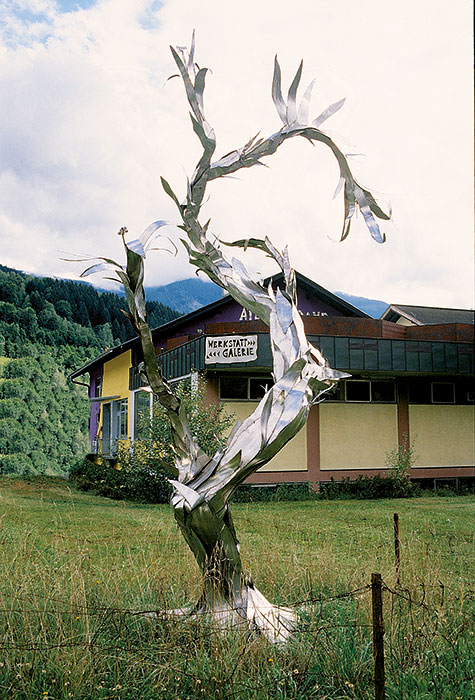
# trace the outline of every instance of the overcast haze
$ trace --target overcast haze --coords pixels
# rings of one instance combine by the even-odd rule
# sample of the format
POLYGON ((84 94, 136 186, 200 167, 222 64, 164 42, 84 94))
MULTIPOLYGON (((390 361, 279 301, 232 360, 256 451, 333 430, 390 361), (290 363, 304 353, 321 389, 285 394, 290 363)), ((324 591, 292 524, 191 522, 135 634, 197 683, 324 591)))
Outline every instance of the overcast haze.
MULTIPOLYGON (((196 62, 211 69, 205 93, 205 112, 217 135, 217 158, 245 143, 254 133, 273 134, 281 125, 270 96, 274 55, 279 54, 285 92, 302 57, 304 61, 303 87, 316 78, 310 113, 313 119, 329 104, 346 96, 346 105, 321 127, 351 156, 352 166, 360 182, 393 208, 393 222, 383 227, 389 239, 383 246, 373 242, 360 216, 346 241, 338 244, 343 218, 342 194, 332 200, 339 172, 329 150, 295 138, 266 160, 269 167, 241 171, 238 178, 211 183, 202 219, 211 218, 213 232, 226 239, 268 235, 279 247, 288 242, 293 266, 326 288, 397 303, 473 307, 473 143, 472 6, 468 0, 357 0, 242 0, 238 4, 214 0, 170 0, 161 3, 143 0, 58 1, 50 0, 0 0, 0 231, 2 238, 2 264, 38 274, 77 278, 82 267, 61 260, 65 252, 121 258, 118 228, 126 225, 134 238, 154 219, 178 220, 173 204, 161 189, 159 175, 165 176, 181 199, 201 151, 193 133, 181 81, 166 79, 176 71, 168 45, 189 45, 192 29, 196 28, 196 62)), ((176 258, 152 252, 147 260, 147 285, 166 284, 195 274, 182 252, 176 258)), ((273 271, 259 256, 244 255, 252 270, 267 274, 273 271)))

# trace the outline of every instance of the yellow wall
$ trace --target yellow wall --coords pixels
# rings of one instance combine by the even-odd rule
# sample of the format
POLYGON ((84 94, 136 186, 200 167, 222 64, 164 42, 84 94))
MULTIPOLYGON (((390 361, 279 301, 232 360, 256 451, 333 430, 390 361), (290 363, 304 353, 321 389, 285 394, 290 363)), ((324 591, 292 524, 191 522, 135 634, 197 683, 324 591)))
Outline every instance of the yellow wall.
POLYGON ((384 468, 387 453, 396 448, 398 439, 397 420, 397 405, 383 404, 379 405, 371 404, 342 404, 322 403, 320 407, 320 469, 361 469, 384 468))
POLYGON ((415 463, 415 467, 434 466, 475 466, 474 424, 475 412, 475 406, 449 405, 409 405, 409 420, 411 441, 414 441, 415 451, 418 457, 415 463))
MULTIPOLYGON (((305 425, 300 432, 271 460, 265 465, 258 470, 258 472, 285 471, 298 471, 307 470, 307 458, 306 435, 307 428, 305 425)), ((234 413, 237 419, 242 421, 250 415, 257 406, 259 402, 242 402, 224 401, 223 403, 228 411, 234 413)))
MULTIPOLYGON (((102 396, 117 396, 117 398, 125 398, 129 399, 128 412, 128 434, 130 435, 131 416, 130 405, 129 378, 129 369, 131 366, 131 351, 129 350, 110 360, 104 364, 102 392, 102 396)), ((100 425, 102 425, 102 403, 101 408, 100 425)))

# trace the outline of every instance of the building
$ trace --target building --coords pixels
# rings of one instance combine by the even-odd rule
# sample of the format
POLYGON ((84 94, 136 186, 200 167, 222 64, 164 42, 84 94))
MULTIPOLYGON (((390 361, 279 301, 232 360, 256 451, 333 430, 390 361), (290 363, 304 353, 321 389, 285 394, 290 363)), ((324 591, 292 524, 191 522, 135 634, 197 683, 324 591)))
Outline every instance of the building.
MULTIPOLYGON (((388 453, 401 445, 413 443, 418 456, 410 477, 420 480, 473 478, 475 474, 474 419, 474 335, 473 312, 390 305, 381 319, 376 320, 297 272, 299 306, 309 340, 321 350, 332 367, 349 372, 352 376, 335 387, 324 402, 312 408, 306 426, 274 459, 249 478, 248 483, 316 482, 383 473, 388 453)), ((228 295, 215 302, 155 329, 153 335, 158 362, 167 378, 173 382, 198 372, 205 376, 208 402, 223 402, 240 420, 250 415, 271 380, 272 360, 268 328, 228 295)), ((111 456, 120 440, 133 440, 138 417, 142 410, 148 410, 152 397, 139 372, 141 350, 138 340, 134 339, 110 350, 73 373, 71 380, 88 373, 91 404, 90 428, 92 449, 111 456)))

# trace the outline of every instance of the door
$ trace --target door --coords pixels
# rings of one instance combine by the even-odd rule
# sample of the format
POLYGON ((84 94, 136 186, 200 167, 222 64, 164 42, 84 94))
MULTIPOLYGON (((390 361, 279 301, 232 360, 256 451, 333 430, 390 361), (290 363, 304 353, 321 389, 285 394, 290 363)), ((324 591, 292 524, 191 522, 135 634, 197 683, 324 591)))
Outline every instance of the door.
POLYGON ((102 409, 102 446, 101 450, 102 454, 107 455, 111 455, 111 423, 112 413, 111 409, 112 405, 111 403, 104 403, 102 409))

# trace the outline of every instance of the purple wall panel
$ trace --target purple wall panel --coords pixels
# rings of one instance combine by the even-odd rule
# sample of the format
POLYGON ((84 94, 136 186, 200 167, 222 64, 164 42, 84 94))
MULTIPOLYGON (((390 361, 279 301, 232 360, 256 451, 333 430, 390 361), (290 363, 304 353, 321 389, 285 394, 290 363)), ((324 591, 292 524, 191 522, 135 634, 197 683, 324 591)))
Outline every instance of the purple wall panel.
MULTIPOLYGON (((97 435, 99 423, 100 407, 100 402, 91 402, 90 425, 89 424, 90 432, 91 447, 97 435)), ((102 385, 103 366, 95 368, 91 373, 90 382, 89 398, 92 398, 98 395, 96 391, 99 384, 102 385)))

